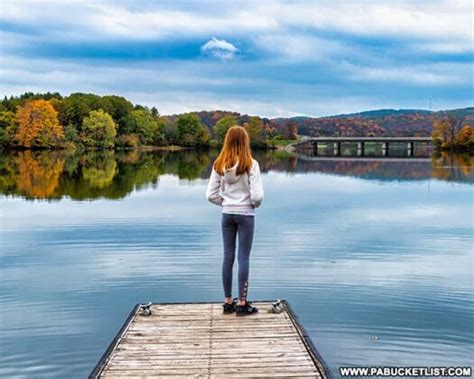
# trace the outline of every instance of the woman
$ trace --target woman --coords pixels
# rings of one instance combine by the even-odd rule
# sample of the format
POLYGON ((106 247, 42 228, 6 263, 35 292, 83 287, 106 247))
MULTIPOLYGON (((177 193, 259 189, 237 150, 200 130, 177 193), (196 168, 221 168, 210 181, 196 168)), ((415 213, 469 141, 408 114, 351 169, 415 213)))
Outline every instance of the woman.
POLYGON ((243 316, 258 313, 258 308, 253 306, 247 300, 249 269, 249 259, 253 239, 254 227, 255 208, 259 207, 263 199, 263 191, 258 161, 252 158, 247 130, 240 126, 233 126, 227 131, 222 149, 214 163, 206 194, 207 199, 211 202, 222 207, 222 217, 221 221, 224 249, 224 256, 222 266, 222 281, 224 289, 225 301, 223 305, 224 313, 236 313, 236 316, 243 316), (238 259, 239 265, 238 280, 239 292, 238 305, 232 297, 232 271, 235 258, 236 241, 238 235, 238 259))

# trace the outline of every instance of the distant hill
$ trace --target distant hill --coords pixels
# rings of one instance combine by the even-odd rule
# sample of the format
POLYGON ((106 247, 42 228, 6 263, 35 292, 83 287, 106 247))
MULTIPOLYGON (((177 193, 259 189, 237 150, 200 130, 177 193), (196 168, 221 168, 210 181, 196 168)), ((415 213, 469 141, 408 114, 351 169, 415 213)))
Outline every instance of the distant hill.
MULTIPOLYGON (((261 118, 262 124, 266 130, 278 130, 282 135, 286 136, 292 125, 296 126, 299 135, 320 136, 400 136, 431 136, 433 120, 439 117, 450 115, 463 118, 466 123, 474 126, 474 107, 439 111, 433 111, 414 109, 387 109, 373 110, 350 114, 344 114, 322 117, 314 117, 300 116, 285 118, 261 118)), ((240 126, 248 122, 251 116, 234 112, 216 110, 210 111, 192 112, 198 115, 202 123, 212 132, 213 126, 220 118, 231 115, 235 117, 240 126)), ((165 117, 173 121, 179 116, 173 115, 165 117)))
POLYGON ((315 118, 303 117, 279 118, 270 120, 278 125, 278 128, 285 129, 290 122, 296 124, 299 134, 313 136, 378 136, 382 135, 389 136, 430 136, 431 134, 433 121, 437 118, 445 117, 447 115, 463 118, 465 123, 469 124, 474 126, 474 107, 439 111, 434 112, 432 111, 413 109, 386 109, 374 110, 350 114, 345 114, 315 118))
POLYGON ((427 115, 434 113, 428 110, 410 109, 382 109, 378 110, 373 110, 360 112, 356 113, 335 115, 326 118, 351 118, 355 117, 370 118, 377 118, 393 116, 409 115, 413 115, 417 114, 418 115, 422 114, 427 115))

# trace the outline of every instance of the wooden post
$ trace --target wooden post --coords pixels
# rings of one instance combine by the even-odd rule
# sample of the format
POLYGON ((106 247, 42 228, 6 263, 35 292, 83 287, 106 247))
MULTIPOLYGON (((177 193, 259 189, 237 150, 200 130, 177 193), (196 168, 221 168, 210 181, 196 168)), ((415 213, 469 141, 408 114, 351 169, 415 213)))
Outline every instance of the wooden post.
POLYGON ((313 152, 314 156, 318 156, 318 141, 314 141, 313 146, 313 152))

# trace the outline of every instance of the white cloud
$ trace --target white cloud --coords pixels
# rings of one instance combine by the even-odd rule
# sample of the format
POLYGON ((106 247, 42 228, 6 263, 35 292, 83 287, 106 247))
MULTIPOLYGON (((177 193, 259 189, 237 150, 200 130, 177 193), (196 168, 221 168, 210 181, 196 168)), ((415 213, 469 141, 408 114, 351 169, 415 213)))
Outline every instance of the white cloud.
POLYGON ((422 85, 427 86, 454 85, 461 85, 466 82, 466 78, 472 76, 471 70, 473 66, 463 63, 441 63, 389 66, 370 66, 356 65, 349 62, 344 62, 341 66, 341 70, 345 73, 346 77, 354 81, 371 82, 391 82, 408 84, 416 86, 422 85))
POLYGON ((401 0, 383 1, 330 0, 289 2, 272 0, 220 2, 208 1, 206 6, 171 1, 149 2, 118 0, 113 2, 72 0, 67 2, 56 0, 8 0, 1 3, 0 22, 5 21, 1 28, 0 84, 3 95, 18 94, 25 91, 59 91, 64 94, 76 91, 88 91, 100 94, 114 93, 129 97, 136 102, 158 106, 163 114, 202 109, 226 109, 266 116, 309 115, 323 115, 384 107, 425 107, 428 95, 437 101, 437 109, 466 106, 472 102, 467 94, 473 71, 464 58, 449 55, 473 51, 472 35, 471 2, 462 0, 438 0, 418 2, 401 0), (219 59, 199 59, 199 46, 206 41, 201 47, 201 53, 219 59), (386 91, 387 82, 397 86, 393 91, 386 91), (122 54, 122 43, 128 49, 122 54), (225 66, 217 60, 226 60, 225 66))
POLYGON ((473 6, 471 0, 457 0, 451 1, 445 0, 416 2, 399 0, 390 2, 349 0, 340 1, 328 0, 322 0, 317 2, 307 1, 284 3, 278 1, 255 3, 255 10, 265 18, 270 18, 276 20, 280 28, 288 29, 288 27, 312 28, 317 30, 336 31, 358 36, 389 37, 394 38, 407 37, 411 39, 424 39, 448 42, 456 41, 465 45, 472 44, 472 16, 473 6))
POLYGON ((186 36, 226 35, 258 37, 262 34, 281 33, 294 34, 290 31, 295 28, 308 31, 335 31, 362 36, 405 37, 466 46, 472 44, 472 2, 468 0, 443 0, 418 2, 401 0, 388 2, 351 0, 337 1, 332 0, 284 2, 276 0, 258 1, 235 1, 231 3, 209 2, 209 7, 193 7, 188 5, 157 3, 142 9, 132 9, 130 4, 110 3, 93 0, 86 3, 79 1, 59 2, 55 0, 36 1, 32 0, 20 0, 3 2, 0 19, 30 25, 52 26, 41 31, 59 38, 97 39, 122 38, 140 40, 161 40, 186 36))
POLYGON ((323 61, 330 58, 341 57, 347 54, 355 55, 360 53, 356 52, 355 48, 346 45, 339 41, 300 34, 295 35, 281 34, 264 34, 255 38, 256 45, 261 49, 273 55, 280 56, 287 60, 294 61, 323 61))
MULTIPOLYGON (((2 95, 17 95, 30 91, 36 92, 57 91, 65 95, 74 92, 92 92, 100 95, 117 94, 127 97, 135 103, 157 107, 162 115, 193 111, 222 109, 266 117, 281 117, 299 115, 320 116, 382 108, 426 108, 428 99, 416 90, 417 86, 423 91, 426 83, 411 82, 419 73, 416 69, 402 68, 402 73, 397 76, 395 68, 386 67, 378 69, 346 65, 338 66, 330 74, 334 79, 324 85, 313 79, 304 82, 294 81, 290 78, 280 80, 280 71, 272 72, 275 68, 266 63, 260 72, 254 72, 253 64, 240 61, 229 61, 224 65, 213 60, 201 61, 140 61, 127 63, 90 60, 69 61, 45 59, 25 59, 2 55, 0 61, 2 95), (401 93, 387 92, 383 86, 383 95, 369 88, 365 90, 359 83, 384 83, 388 82, 409 84, 410 91, 401 93)), ((471 103, 434 95, 434 109, 445 109, 467 106, 471 103)), ((433 74, 455 75, 454 80, 465 77, 467 68, 456 66, 432 67, 433 74)), ((428 72, 430 66, 424 66, 424 70, 428 72)), ((314 70, 318 70, 316 63, 314 70)))
POLYGON ((204 54, 209 55, 213 57, 221 59, 226 60, 234 58, 238 50, 233 44, 223 39, 219 39, 213 36, 211 39, 201 46, 201 50, 204 54))
POLYGON ((420 50, 424 52, 445 54, 468 53, 474 51, 474 44, 466 44, 461 42, 449 41, 445 41, 441 42, 433 42, 415 43, 410 46, 415 50, 420 50))

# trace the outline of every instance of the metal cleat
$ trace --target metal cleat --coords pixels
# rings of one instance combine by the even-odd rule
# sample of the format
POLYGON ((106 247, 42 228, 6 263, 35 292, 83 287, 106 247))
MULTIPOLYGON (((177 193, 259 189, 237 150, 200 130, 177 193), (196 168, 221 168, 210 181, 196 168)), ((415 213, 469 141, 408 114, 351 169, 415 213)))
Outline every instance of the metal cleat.
POLYGON ((139 308, 138 312, 139 311, 142 316, 149 316, 152 314, 151 307, 152 303, 151 302, 144 304, 140 304, 139 308))
POLYGON ((284 310, 283 304, 282 303, 280 299, 279 298, 276 302, 272 303, 272 312, 275 313, 282 313, 284 310))

